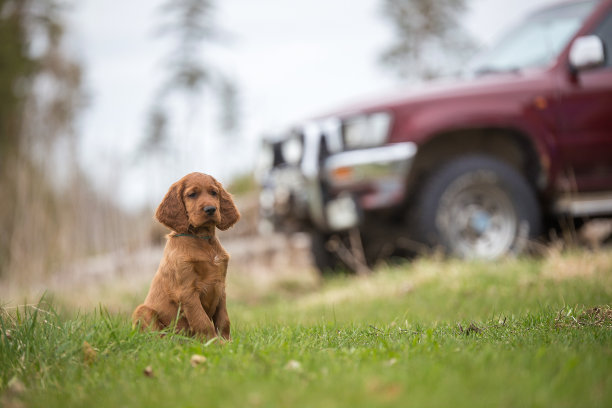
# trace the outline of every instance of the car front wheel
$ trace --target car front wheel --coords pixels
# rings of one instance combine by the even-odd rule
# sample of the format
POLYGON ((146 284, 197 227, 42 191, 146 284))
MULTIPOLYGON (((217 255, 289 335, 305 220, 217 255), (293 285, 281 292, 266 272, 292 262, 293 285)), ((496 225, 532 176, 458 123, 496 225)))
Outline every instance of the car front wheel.
POLYGON ((420 190, 411 217, 411 227, 418 240, 435 248, 442 248, 446 253, 463 258, 474 258, 495 259, 507 254, 516 254, 524 251, 528 240, 540 235, 541 225, 540 208, 533 189, 519 172, 506 163, 484 155, 473 155, 458 158, 442 166, 427 179, 420 190))

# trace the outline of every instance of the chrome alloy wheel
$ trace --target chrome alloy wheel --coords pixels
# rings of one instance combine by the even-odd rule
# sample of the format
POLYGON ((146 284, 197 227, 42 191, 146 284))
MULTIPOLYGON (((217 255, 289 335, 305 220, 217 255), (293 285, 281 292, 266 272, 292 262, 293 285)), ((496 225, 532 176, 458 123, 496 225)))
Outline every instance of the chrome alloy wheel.
POLYGON ((511 200, 507 193, 498 187, 495 182, 495 174, 485 171, 465 175, 455 180, 444 193, 440 200, 436 220, 436 225, 441 236, 445 237, 448 246, 454 254, 464 258, 474 258, 495 259, 509 252, 516 238, 519 222, 511 200))

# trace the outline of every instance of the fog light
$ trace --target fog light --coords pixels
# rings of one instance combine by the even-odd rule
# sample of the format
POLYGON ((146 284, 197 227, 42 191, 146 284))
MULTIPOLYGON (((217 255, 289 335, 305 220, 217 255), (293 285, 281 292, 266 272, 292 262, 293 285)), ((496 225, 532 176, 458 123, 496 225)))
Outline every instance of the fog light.
POLYGON ((327 203, 326 210, 327 219, 330 229, 337 231, 349 229, 358 225, 359 221, 357 206, 352 197, 345 195, 337 198, 327 203))

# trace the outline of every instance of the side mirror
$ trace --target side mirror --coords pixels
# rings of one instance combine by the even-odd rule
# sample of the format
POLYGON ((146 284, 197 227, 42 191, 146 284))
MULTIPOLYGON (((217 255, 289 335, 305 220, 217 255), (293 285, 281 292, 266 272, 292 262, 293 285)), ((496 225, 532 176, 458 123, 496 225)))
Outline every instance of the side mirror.
POLYGON ((570 65, 574 71, 578 71, 586 69, 598 67, 603 65, 605 61, 605 56, 604 45, 601 39, 595 35, 589 35, 577 38, 573 43, 570 49, 569 58, 570 65))

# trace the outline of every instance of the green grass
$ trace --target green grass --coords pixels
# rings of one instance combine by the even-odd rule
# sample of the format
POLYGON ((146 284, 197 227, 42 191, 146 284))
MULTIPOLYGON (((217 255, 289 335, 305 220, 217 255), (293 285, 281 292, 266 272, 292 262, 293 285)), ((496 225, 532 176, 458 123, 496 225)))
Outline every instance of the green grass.
MULTIPOLYGON (((378 407, 446 406, 461 407, 514 407, 523 406, 588 407, 612 406, 612 252, 596 254, 581 253, 540 260, 510 260, 494 263, 422 260, 411 265, 382 269, 368 278, 343 277, 327 281, 316 290, 282 292, 257 298, 235 297, 228 306, 233 325, 233 342, 204 344, 179 335, 137 332, 131 329, 127 313, 110 314, 103 308, 77 315, 56 311, 43 301, 38 306, 4 310, 0 318, 0 404, 9 407, 30 406, 61 407, 72 406, 213 407, 217 406, 256 407, 378 407), (193 354, 205 355, 207 361, 193 367, 190 359, 193 354), (143 372, 148 366, 153 372, 148 376, 143 372)), ((239 282, 233 280, 235 292, 240 292, 239 282)))

